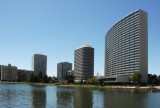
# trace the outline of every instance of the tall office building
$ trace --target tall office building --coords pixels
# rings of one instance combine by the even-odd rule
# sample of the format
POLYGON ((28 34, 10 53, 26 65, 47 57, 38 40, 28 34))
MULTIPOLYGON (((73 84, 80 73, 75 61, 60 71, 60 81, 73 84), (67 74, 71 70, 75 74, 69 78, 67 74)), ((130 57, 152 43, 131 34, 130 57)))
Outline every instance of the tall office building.
POLYGON ((148 78, 147 76, 148 72, 148 30, 147 13, 144 11, 139 9, 135 11, 126 16, 119 21, 113 26, 111 28, 107 33, 105 39, 105 76, 106 76, 112 80, 118 76, 125 76, 129 77, 130 76, 135 72, 140 72, 142 76, 142 82, 146 83, 148 78))
POLYGON ((0 80, 3 81, 17 81, 17 67, 15 66, 11 66, 11 64, 8 64, 8 66, 1 65, 0 70, 1 68, 0 73, 1 71, 1 76, 0 80))
POLYGON ((47 56, 46 55, 38 54, 34 54, 32 57, 32 71, 34 71, 34 75, 39 75, 39 71, 40 72, 42 73, 42 77, 45 77, 43 76, 47 75, 47 56))
POLYGON ((84 45, 86 46, 83 46, 79 48, 77 48, 74 52, 74 71, 75 81, 86 80, 90 78, 93 78, 94 72, 94 48, 88 45, 84 45))
POLYGON ((60 81, 65 80, 65 75, 67 71, 72 70, 72 63, 66 62, 61 62, 57 64, 57 74, 58 82, 62 82, 60 81))

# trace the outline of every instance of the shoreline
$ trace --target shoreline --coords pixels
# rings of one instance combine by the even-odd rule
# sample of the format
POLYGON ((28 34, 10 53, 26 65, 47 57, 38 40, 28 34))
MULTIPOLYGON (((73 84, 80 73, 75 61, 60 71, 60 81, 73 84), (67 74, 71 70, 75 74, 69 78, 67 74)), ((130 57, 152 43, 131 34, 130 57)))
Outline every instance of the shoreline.
POLYGON ((0 84, 24 84, 37 85, 43 85, 56 86, 56 84, 51 84, 47 83, 49 84, 45 83, 40 83, 28 82, 0 82, 0 84))
POLYGON ((135 86, 107 86, 93 85, 59 85, 57 86, 64 87, 77 87, 90 88, 102 88, 106 89, 104 88, 109 89, 133 89, 146 90, 152 90, 150 89, 154 90, 152 89, 159 90, 160 90, 160 86, 153 86, 155 87, 147 86, 139 86, 141 87, 135 86))
POLYGON ((54 84, 48 83, 40 83, 26 82, 0 82, 0 84, 27 84, 34 85, 47 86, 51 86, 66 87, 76 87, 91 88, 99 88, 114 89, 140 89, 144 90, 145 88, 145 90, 149 89, 150 90, 151 89, 160 90, 160 86, 139 86, 141 87, 137 86, 117 86, 113 85, 109 86, 93 85, 75 85, 71 84, 67 85, 59 85, 55 83, 54 84))

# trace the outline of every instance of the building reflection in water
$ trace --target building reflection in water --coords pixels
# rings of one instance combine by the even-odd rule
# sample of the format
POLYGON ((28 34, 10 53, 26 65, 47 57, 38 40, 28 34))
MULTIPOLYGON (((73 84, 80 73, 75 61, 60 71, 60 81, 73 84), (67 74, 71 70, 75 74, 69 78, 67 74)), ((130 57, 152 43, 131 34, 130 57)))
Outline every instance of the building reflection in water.
POLYGON ((31 93, 30 91, 31 95, 31 107, 34 108, 45 108, 46 106, 46 91, 45 86, 31 86, 31 93))
POLYGON ((57 87, 57 96, 56 94, 57 98, 57 107, 60 108, 72 108, 73 106, 73 90, 75 89, 69 88, 65 88, 57 87))
POLYGON ((143 94, 142 92, 135 90, 126 90, 122 89, 124 90, 114 89, 110 89, 104 92, 104 108, 147 108, 145 103, 147 97, 147 93, 144 92, 143 94))
POLYGON ((92 108, 92 103, 93 105, 92 98, 92 89, 90 88, 75 88, 74 91, 74 108, 92 108))

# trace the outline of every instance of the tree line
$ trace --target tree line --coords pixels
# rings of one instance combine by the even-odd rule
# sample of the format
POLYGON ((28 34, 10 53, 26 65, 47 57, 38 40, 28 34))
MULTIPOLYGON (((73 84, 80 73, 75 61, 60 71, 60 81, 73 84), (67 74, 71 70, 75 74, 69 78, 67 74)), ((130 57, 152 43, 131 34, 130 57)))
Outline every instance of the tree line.
POLYGON ((34 82, 39 83, 37 82, 46 83, 56 83, 57 82, 57 78, 53 76, 54 77, 52 77, 45 75, 43 77, 41 70, 38 75, 36 75, 33 73, 29 76, 31 77, 27 79, 26 76, 25 72, 23 70, 19 70, 17 74, 18 76, 17 82, 18 80, 18 82, 25 81, 30 82, 34 82))
MULTIPOLYGON (((51 77, 46 75, 43 76, 41 70, 38 75, 34 75, 33 72, 30 77, 31 78, 26 79, 26 75, 24 71, 22 70, 18 70, 17 76, 18 74, 18 80, 16 80, 20 82, 21 81, 35 82, 50 83, 57 83, 58 79, 57 81, 57 77, 53 77, 55 76, 51 77)), ((135 73, 131 76, 130 77, 130 82, 134 85, 141 85, 142 76, 141 76, 140 72, 133 72, 135 73)), ((146 84, 159 85, 160 85, 160 75, 157 76, 156 74, 148 74, 148 83, 146 84)), ((96 78, 92 78, 85 81, 86 82, 80 81, 79 84, 85 84, 98 85, 96 84, 100 85, 98 84, 102 85, 103 82, 101 80, 97 81, 99 80, 96 80, 96 78)), ((74 78, 72 75, 71 77, 73 77, 73 78, 67 77, 65 79, 60 83, 66 85, 70 83, 74 83, 74 78)))

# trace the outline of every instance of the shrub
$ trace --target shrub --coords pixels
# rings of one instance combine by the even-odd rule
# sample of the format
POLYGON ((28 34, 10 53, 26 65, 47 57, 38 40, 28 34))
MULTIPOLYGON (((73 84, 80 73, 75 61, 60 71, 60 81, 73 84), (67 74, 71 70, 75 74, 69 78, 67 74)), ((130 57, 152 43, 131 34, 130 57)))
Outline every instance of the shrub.
POLYGON ((68 80, 62 80, 61 83, 63 85, 68 85, 68 80))
POLYGON ((86 83, 89 84, 90 84, 94 85, 98 83, 99 82, 95 79, 97 78, 90 78, 92 79, 88 79, 86 83))

